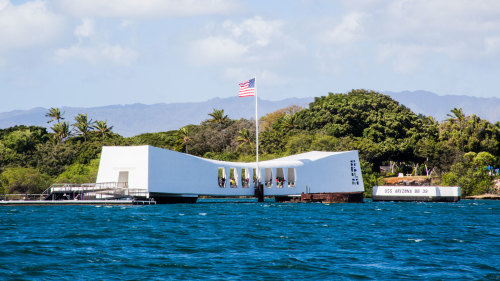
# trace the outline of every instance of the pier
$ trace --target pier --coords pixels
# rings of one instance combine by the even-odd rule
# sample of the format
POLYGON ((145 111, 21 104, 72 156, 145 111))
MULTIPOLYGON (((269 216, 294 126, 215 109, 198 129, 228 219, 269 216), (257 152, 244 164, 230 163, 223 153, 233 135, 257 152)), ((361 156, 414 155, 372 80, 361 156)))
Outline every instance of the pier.
POLYGON ((114 182, 107 182, 105 183, 71 184, 67 183, 61 184, 53 184, 41 194, 8 194, 0 196, 0 206, 4 205, 16 205, 20 206, 31 205, 155 205, 156 201, 149 197, 149 194, 143 190, 129 189, 126 183, 114 182))
POLYGON ((6 201, 0 201, 0 206, 29 206, 52 205, 156 205, 156 202, 151 200, 10 200, 6 201))

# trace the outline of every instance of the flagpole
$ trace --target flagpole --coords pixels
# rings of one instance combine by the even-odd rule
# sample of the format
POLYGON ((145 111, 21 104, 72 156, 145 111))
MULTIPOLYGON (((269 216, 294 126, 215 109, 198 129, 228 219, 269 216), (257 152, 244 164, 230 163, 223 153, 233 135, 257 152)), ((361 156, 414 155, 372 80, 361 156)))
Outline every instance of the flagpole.
POLYGON ((257 180, 256 178, 257 183, 257 187, 259 186, 260 182, 260 178, 259 159, 259 140, 258 136, 259 134, 258 117, 258 103, 257 86, 257 82, 256 75, 254 76, 255 86, 255 110, 256 130, 256 166, 257 180))

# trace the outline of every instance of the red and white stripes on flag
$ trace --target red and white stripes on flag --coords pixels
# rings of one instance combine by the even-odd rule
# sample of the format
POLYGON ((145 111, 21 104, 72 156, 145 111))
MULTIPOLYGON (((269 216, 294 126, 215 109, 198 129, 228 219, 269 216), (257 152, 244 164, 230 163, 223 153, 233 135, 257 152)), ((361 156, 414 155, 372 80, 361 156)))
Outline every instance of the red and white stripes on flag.
POLYGON ((239 93, 239 97, 243 97, 254 96, 255 94, 255 78, 253 78, 249 80, 241 83, 238 85, 240 86, 239 93))

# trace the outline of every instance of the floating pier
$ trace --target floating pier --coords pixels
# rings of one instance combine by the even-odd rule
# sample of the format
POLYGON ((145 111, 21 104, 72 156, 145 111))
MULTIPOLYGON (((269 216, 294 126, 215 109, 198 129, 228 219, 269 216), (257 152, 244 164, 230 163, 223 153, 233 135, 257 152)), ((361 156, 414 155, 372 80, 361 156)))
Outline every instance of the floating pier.
POLYGON ((10 200, 6 201, 0 201, 0 206, 13 206, 11 205, 20 206, 28 206, 51 205, 155 205, 156 203, 155 201, 145 200, 147 201, 137 200, 10 200))
POLYGON ((148 194, 142 190, 129 189, 127 185, 123 183, 113 182, 108 182, 104 183, 74 184, 63 183, 65 184, 54 184, 48 188, 41 194, 14 194, 2 195, 0 198, 0 206, 13 205, 21 206, 34 205, 155 205, 157 202, 153 199, 148 197, 148 194))

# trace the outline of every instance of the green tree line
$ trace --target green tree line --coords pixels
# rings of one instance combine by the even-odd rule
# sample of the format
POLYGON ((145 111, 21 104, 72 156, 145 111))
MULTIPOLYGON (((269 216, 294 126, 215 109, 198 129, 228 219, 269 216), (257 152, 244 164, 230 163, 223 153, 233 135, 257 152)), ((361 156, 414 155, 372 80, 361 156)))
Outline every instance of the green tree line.
MULTIPOLYGON (((332 94, 316 98, 307 108, 292 106, 270 113, 260 119, 259 144, 259 159, 265 160, 313 150, 326 151, 359 150, 366 194, 371 194, 371 187, 381 183, 382 178, 400 173, 427 176, 444 185, 460 185, 464 196, 492 192, 494 176, 489 176, 487 166, 500 167, 500 122, 493 124, 474 115, 466 116, 460 108, 451 109, 447 119, 437 123, 432 116, 418 115, 389 97, 376 92, 364 90, 353 90, 346 94, 332 94), (380 170, 381 165, 389 170, 380 170)), ((207 158, 230 161, 255 161, 255 121, 244 119, 235 120, 226 115, 223 109, 214 109, 203 122, 171 131, 141 134, 128 139, 112 132, 112 128, 105 121, 93 120, 85 114, 78 114, 72 123, 64 120, 64 112, 52 107, 46 115, 52 125, 50 131, 43 127, 29 126, 17 126, 0 130, 0 193, 40 193, 52 183, 70 182, 74 183, 95 182, 102 145, 151 145, 207 158)))

